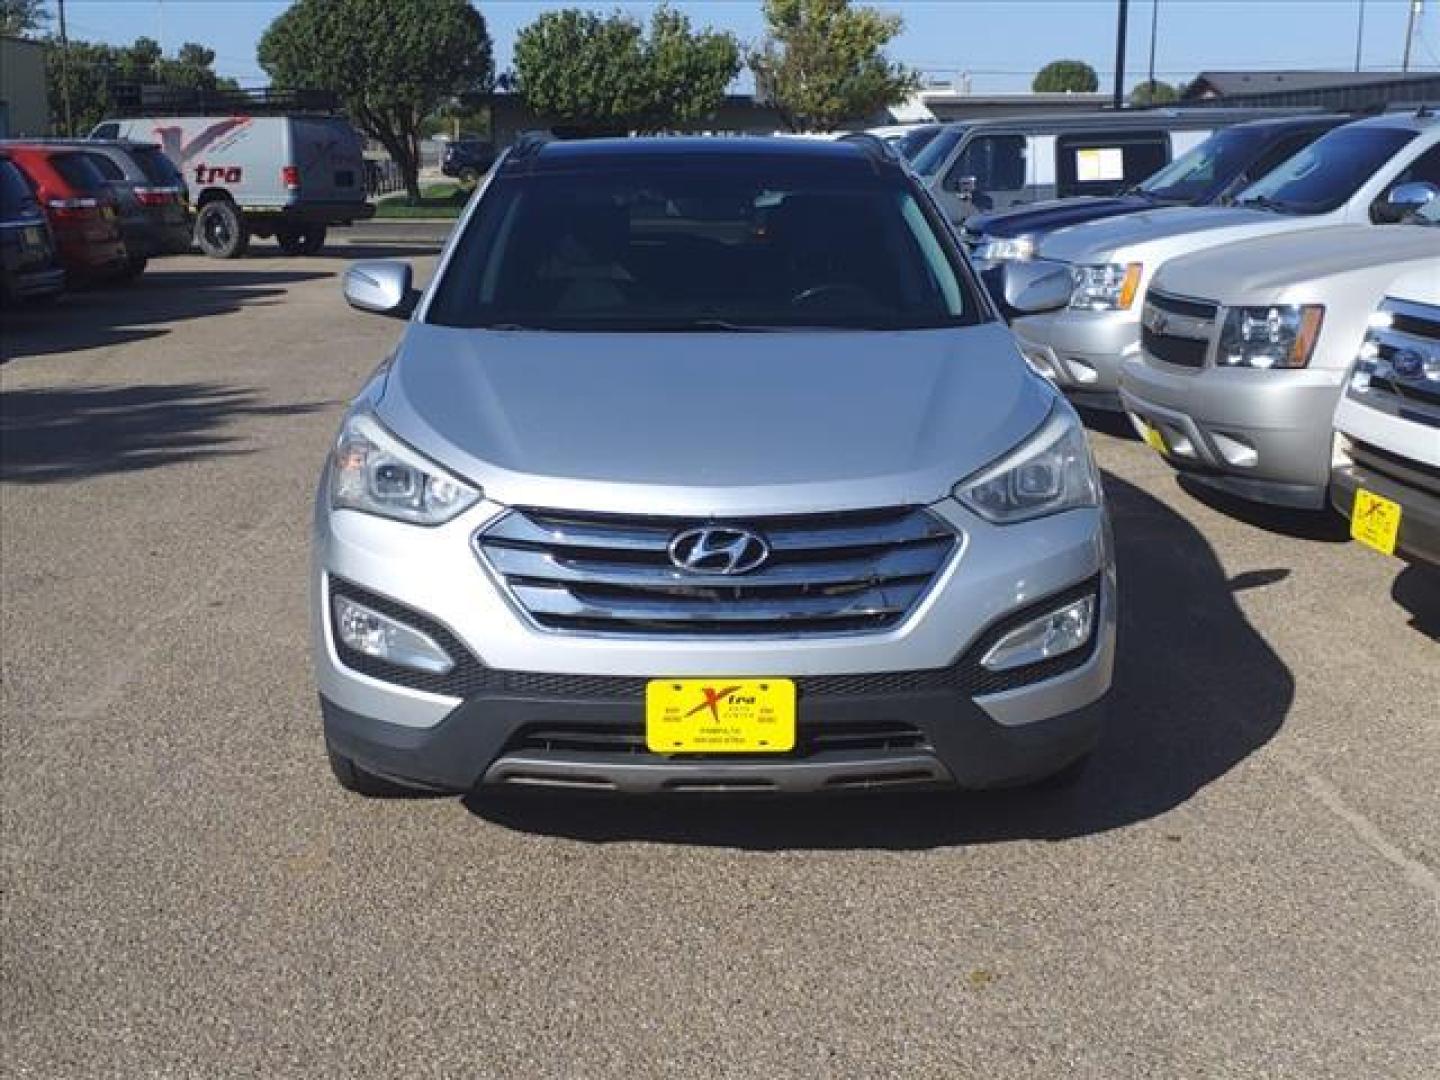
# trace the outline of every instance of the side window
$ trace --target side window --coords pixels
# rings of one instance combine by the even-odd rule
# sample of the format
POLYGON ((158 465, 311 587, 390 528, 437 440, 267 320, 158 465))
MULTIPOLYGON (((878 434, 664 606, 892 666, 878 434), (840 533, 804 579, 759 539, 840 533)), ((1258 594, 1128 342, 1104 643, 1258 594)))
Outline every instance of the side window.
POLYGON ((84 156, 99 172, 107 182, 124 181, 125 177, 123 172, 107 155, 90 153, 84 156))
POLYGON ((1396 178, 1395 184, 1424 182, 1440 187, 1440 145, 1436 145, 1420 156, 1396 178))
POLYGON ((119 131, 119 125, 115 122, 107 122, 97 126, 91 134, 90 138, 101 139, 113 139, 118 137, 119 131))
POLYGON ((1113 194, 1139 183, 1167 164, 1170 158, 1170 142, 1166 132, 1138 132, 1106 135, 1083 134, 1062 136, 1057 140, 1057 195, 1061 197, 1073 195, 1102 195, 1113 194))
POLYGON ((981 197, 989 193, 1022 191, 1027 185, 1027 141, 1025 135, 998 134, 975 137, 966 145, 946 178, 945 187, 952 191, 962 191, 972 180, 977 206, 982 206, 981 197))

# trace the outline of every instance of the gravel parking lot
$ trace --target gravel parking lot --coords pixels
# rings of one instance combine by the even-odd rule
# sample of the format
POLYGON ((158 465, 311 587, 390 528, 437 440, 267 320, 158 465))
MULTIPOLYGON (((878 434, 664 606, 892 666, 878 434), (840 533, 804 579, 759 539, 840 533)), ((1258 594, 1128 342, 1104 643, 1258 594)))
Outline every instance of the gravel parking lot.
POLYGON ((312 486, 345 402, 398 334, 400 324, 348 311, 339 294, 340 255, 413 256, 423 278, 434 249, 393 239, 313 259, 281 259, 268 244, 234 265, 187 257, 158 262, 135 289, 76 295, 54 310, 5 315, 3 381, 3 967, 4 1072, 13 1076, 732 1076, 1433 1077, 1440 1057, 1440 577, 1350 544, 1339 520, 1248 511, 1190 491, 1116 422, 1094 425, 1119 545, 1123 619, 1111 731, 1084 782, 1070 793, 846 798, 815 801, 432 798, 368 802, 340 791, 327 773, 307 655, 305 572, 312 486))

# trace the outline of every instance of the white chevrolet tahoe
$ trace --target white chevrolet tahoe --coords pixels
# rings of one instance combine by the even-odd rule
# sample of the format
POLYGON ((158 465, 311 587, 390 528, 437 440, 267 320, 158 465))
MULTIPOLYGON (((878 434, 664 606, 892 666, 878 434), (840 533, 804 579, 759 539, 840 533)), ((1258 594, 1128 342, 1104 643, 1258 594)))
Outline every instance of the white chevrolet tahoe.
POLYGON ((1166 209, 1094 222, 1056 231, 1041 241, 1037 257, 1070 265, 1075 285, 1068 309, 1016 319, 1012 327, 1029 362, 1081 405, 1118 409, 1118 382, 1123 361, 1140 353, 1140 313, 1155 273, 1170 259, 1220 245, 1284 233, 1343 224, 1391 225, 1418 207, 1395 198, 1400 189, 1426 183, 1440 186, 1440 117, 1424 110, 1372 117, 1332 130, 1240 193, 1235 206, 1166 209))
POLYGON ((1337 406, 1335 454, 1331 493, 1332 505, 1351 520, 1351 536, 1381 551, 1440 566, 1440 265, 1420 269, 1395 282, 1373 318, 1349 383, 1337 406))

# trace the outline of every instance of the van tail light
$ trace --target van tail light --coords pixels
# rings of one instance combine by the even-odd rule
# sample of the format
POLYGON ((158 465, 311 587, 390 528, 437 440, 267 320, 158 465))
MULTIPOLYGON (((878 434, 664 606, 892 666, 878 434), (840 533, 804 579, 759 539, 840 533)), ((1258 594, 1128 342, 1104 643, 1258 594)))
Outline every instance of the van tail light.
POLYGON ((138 202, 145 206, 163 206, 173 204, 180 201, 180 193, 178 188, 172 187, 158 187, 136 186, 133 190, 138 202))
POLYGON ((84 220, 98 216, 100 201, 92 197, 79 197, 75 198, 52 198, 47 201, 47 207, 57 219, 70 220, 84 220))
POLYGON ((300 176, 298 167, 293 165, 282 166, 281 173, 282 185, 288 190, 293 191, 298 191, 300 187, 300 176))

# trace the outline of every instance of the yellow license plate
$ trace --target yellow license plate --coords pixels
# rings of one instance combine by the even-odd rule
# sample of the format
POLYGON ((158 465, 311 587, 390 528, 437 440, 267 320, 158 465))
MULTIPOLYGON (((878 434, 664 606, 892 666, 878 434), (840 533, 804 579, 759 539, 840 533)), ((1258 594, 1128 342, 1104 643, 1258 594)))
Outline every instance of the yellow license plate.
POLYGON ((23 239, 26 245, 30 247, 41 247, 43 243, 43 234, 41 229, 36 227, 30 227, 23 230, 23 239))
POLYGON ((1351 536, 1362 543, 1387 555, 1394 555, 1402 513, 1401 505, 1360 487, 1356 492, 1351 515, 1351 536))
POLYGON ((115 212, 113 208, 107 205, 101 208, 101 217, 106 220, 110 220, 114 218, 115 212))
POLYGON ((704 753, 782 753, 794 749, 796 732, 795 685, 790 679, 656 679, 646 685, 646 745, 651 752, 669 754, 704 753))
POLYGON ((1168 453, 1168 447, 1161 431, 1148 423, 1141 421, 1142 433, 1145 443, 1158 453, 1163 455, 1168 453))

